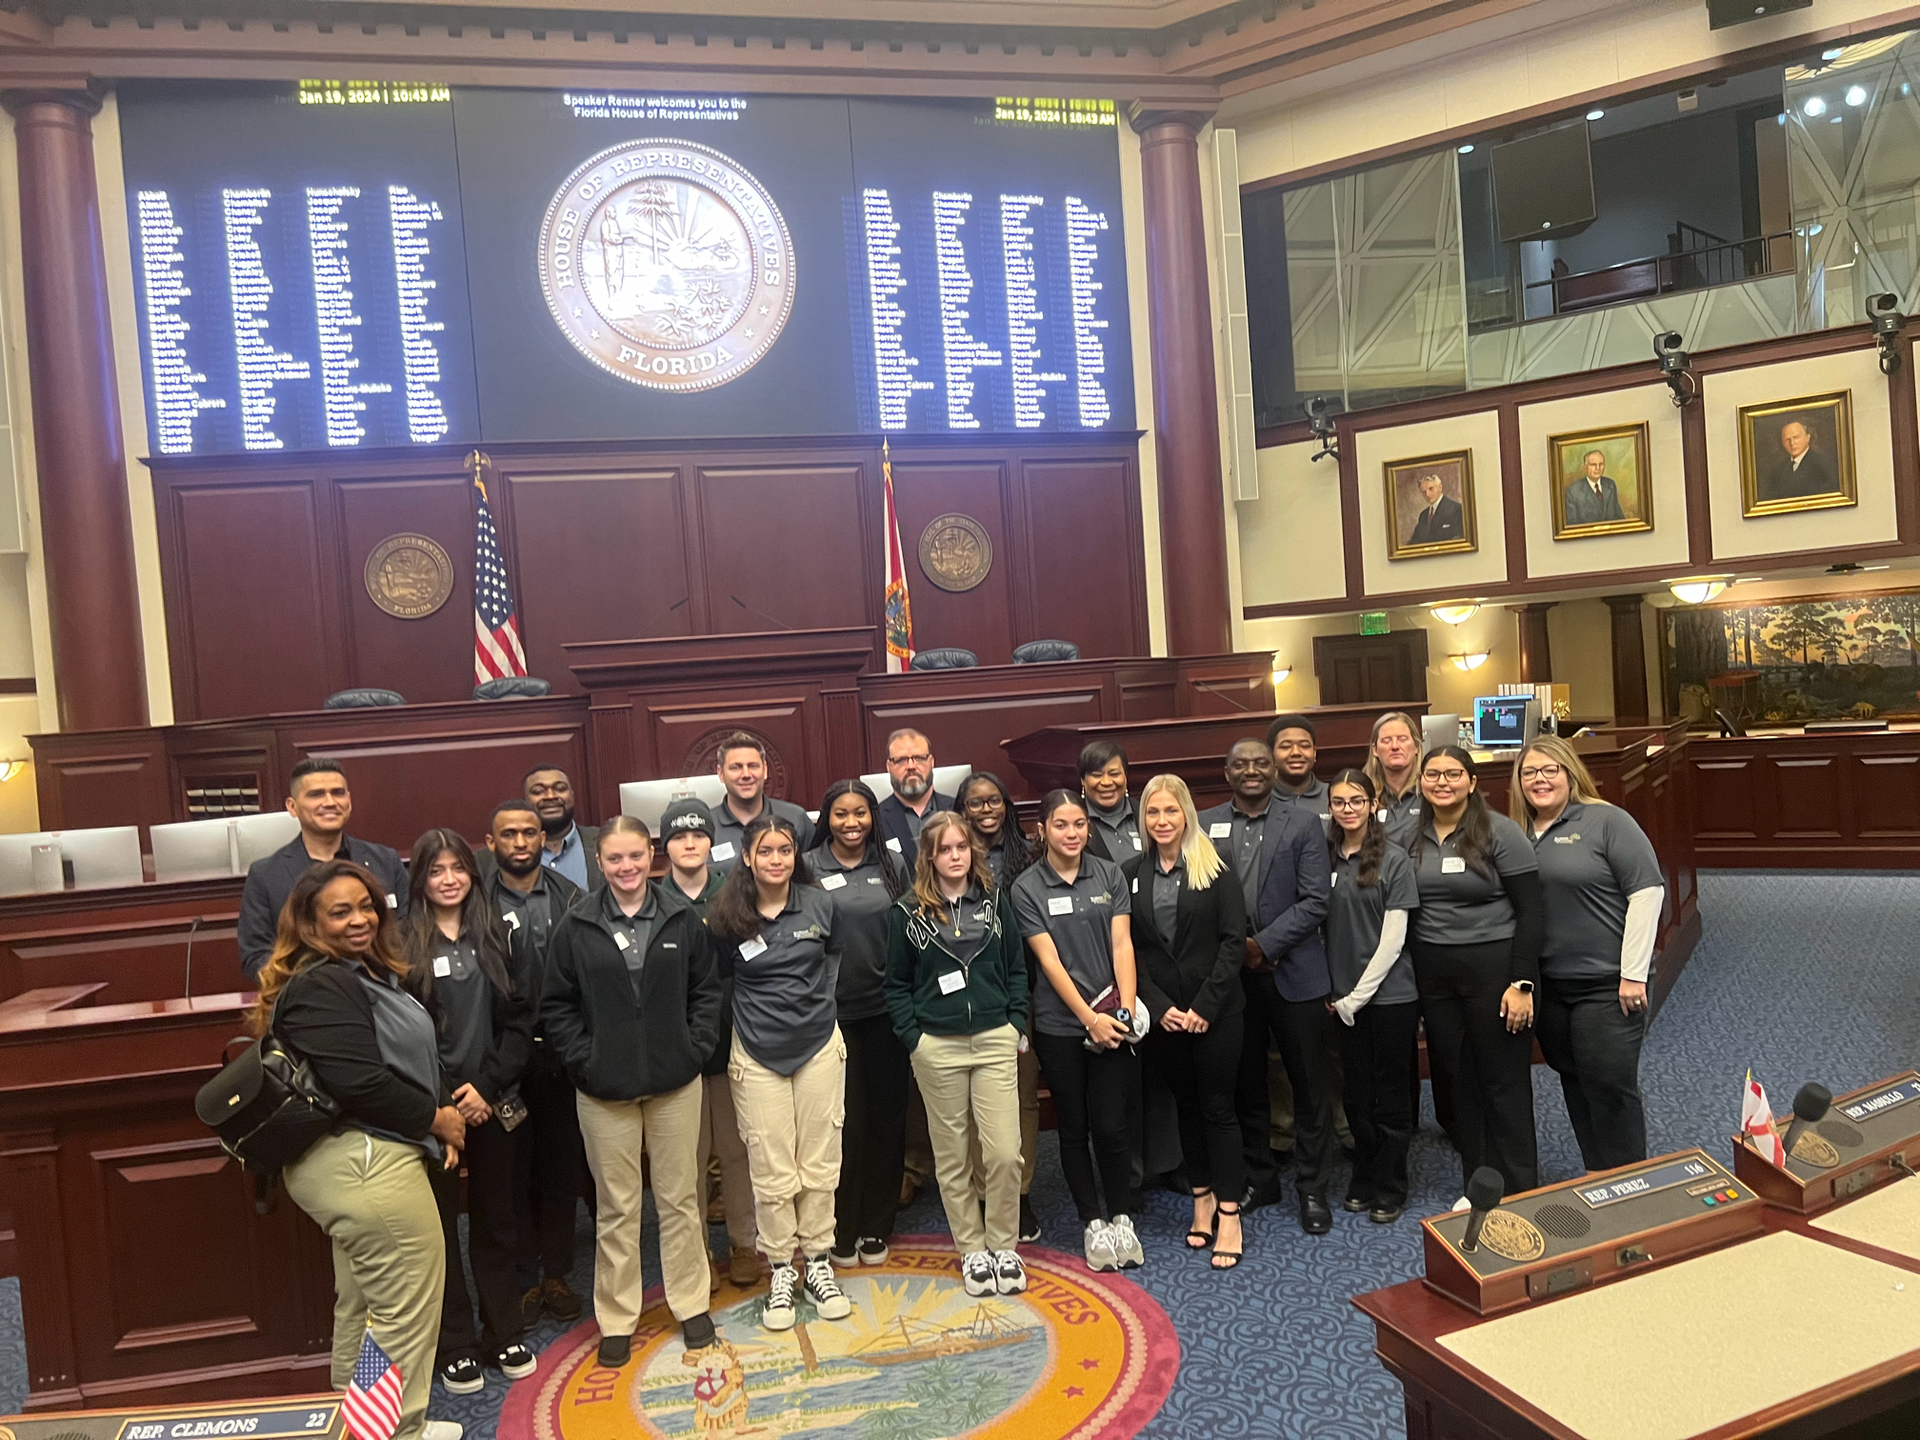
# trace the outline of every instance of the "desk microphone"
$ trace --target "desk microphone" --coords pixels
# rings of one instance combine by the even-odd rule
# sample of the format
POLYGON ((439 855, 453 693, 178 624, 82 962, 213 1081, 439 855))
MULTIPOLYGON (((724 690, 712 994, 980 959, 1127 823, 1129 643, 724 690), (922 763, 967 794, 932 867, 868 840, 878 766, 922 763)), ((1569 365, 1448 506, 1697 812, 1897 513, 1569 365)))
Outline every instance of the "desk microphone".
POLYGON ((1459 1248, 1464 1252, 1471 1253, 1477 1250, 1481 1233, 1488 1215, 1504 1196, 1505 1181, 1501 1171, 1484 1166, 1475 1170, 1467 1183, 1466 1196, 1472 1212, 1459 1248))
POLYGON ((791 631, 796 628, 748 605, 736 595, 729 596, 737 606, 751 614, 765 620, 783 630, 791 631))
POLYGON ((1799 1135, 1806 1126, 1815 1124, 1826 1116, 1831 1106, 1832 1096, 1828 1088, 1812 1081, 1802 1086, 1793 1100, 1793 1118, 1782 1140, 1784 1152, 1790 1159, 1799 1135))

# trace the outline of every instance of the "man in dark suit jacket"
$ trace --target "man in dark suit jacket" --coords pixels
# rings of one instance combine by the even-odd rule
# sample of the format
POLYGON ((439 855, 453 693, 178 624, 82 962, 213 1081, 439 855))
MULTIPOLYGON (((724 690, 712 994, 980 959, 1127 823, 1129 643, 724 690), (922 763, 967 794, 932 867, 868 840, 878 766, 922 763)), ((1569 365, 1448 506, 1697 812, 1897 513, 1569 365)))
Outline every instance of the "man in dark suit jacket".
POLYGON ((1464 539, 1464 513, 1460 502, 1445 495, 1440 475, 1429 473, 1421 476, 1418 483, 1425 505, 1420 513, 1407 544, 1418 545, 1464 539))
POLYGON ((1838 487, 1833 469, 1825 457, 1811 449, 1812 437, 1808 427, 1796 419, 1783 425, 1780 435, 1781 452, 1760 477, 1757 499, 1764 501, 1811 497, 1835 492, 1838 487))
POLYGON ((1319 928, 1328 911, 1331 877, 1326 833, 1317 816, 1291 804, 1268 814, 1267 827, 1274 832, 1272 856, 1260 887, 1252 917, 1253 939, 1270 974, 1277 999, 1262 1006, 1293 1089, 1295 1129, 1295 1182, 1303 1231, 1314 1236, 1329 1232, 1332 1218, 1326 1195, 1334 1147, 1333 1092, 1324 1037, 1325 1006, 1331 994, 1330 970, 1319 928))
POLYGON ((1564 490, 1564 523, 1569 526, 1583 525, 1624 520, 1625 516, 1620 504, 1616 482, 1605 474, 1605 454, 1595 449, 1583 457, 1583 474, 1569 483, 1564 490))
POLYGON ((935 763, 927 737, 913 729, 900 729, 890 735, 886 749, 886 763, 892 792, 880 801, 879 822, 885 847, 899 855, 911 875, 916 861, 919 830, 929 816, 936 812, 956 810, 955 797, 936 793, 931 782, 935 763))
POLYGON ((272 954, 280 914, 296 882, 312 866, 338 857, 366 867, 379 880, 396 919, 407 914, 409 884, 405 866, 394 849, 346 836, 345 829, 353 809, 347 781, 337 762, 311 756, 294 766, 286 809, 300 822, 301 834, 279 850, 252 863, 247 873, 236 927, 242 970, 254 979, 272 954))

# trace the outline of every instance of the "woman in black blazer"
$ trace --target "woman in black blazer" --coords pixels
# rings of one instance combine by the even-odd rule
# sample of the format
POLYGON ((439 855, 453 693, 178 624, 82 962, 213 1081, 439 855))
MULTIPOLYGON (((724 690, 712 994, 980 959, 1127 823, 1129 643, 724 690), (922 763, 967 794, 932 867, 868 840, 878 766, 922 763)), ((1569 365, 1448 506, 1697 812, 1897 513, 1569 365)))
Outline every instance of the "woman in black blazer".
POLYGON ((1157 775, 1141 791, 1140 823, 1148 849, 1121 866, 1131 886, 1131 921, 1140 999, 1154 1020, 1145 1051, 1175 1096, 1186 1173, 1193 1192, 1193 1227, 1186 1238, 1189 1249, 1212 1248, 1211 1268, 1225 1271, 1238 1265, 1243 1249, 1239 1202, 1246 1186, 1245 1161, 1234 1100, 1246 1004, 1240 980, 1247 930, 1244 896, 1234 870, 1222 860, 1201 828, 1188 787, 1175 775, 1157 775))

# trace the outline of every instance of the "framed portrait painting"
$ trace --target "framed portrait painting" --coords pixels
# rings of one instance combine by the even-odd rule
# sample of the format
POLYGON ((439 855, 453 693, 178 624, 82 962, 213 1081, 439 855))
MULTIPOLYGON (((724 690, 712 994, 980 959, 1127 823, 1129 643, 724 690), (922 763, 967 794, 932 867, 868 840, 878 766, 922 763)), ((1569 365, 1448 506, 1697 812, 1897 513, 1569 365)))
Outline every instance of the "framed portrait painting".
POLYGON ((1856 477, 1850 391, 1841 391, 1742 407, 1737 411, 1744 518, 1857 505, 1856 477))
POLYGON ((1557 541, 1651 530, 1653 525, 1648 426, 1643 423, 1549 437, 1553 538, 1557 541))
POLYGON ((1478 550, 1471 450, 1387 462, 1383 467, 1389 560, 1395 560, 1478 550))

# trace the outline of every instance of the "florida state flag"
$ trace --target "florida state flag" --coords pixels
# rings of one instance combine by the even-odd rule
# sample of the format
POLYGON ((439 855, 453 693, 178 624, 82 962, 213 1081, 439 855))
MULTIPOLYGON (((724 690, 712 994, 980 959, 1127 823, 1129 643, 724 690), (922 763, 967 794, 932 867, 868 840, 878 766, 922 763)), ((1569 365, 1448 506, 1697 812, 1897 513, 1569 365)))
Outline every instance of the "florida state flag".
POLYGON ((1747 1073, 1743 1095, 1741 1122, 1743 1132, 1751 1139, 1762 1156, 1776 1166, 1784 1168, 1786 1156, 1781 1139, 1774 1129, 1772 1112, 1762 1086, 1754 1080, 1749 1069, 1747 1073))
POLYGON ((886 585, 884 595, 884 622, 889 674, 909 669, 914 653, 911 612, 907 578, 899 532, 892 480, 889 444, 883 440, 883 467, 886 562, 886 585))

